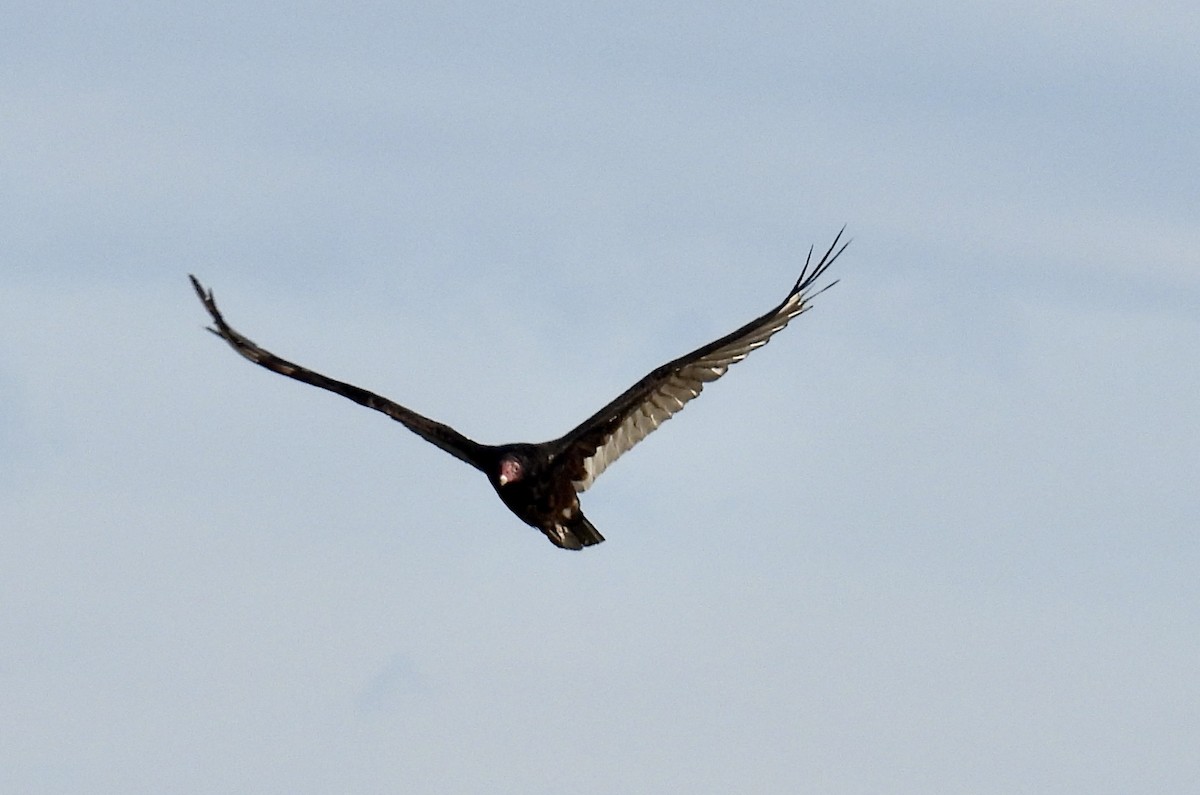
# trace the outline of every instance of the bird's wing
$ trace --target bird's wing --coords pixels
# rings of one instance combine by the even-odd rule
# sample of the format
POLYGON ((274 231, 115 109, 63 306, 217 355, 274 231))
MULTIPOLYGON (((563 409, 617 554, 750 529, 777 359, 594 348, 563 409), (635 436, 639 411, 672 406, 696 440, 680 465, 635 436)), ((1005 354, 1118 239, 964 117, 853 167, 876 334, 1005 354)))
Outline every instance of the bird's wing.
POLYGON ((463 461, 480 469, 484 468, 487 447, 470 439, 448 426, 425 417, 375 393, 328 377, 285 360, 260 347, 227 324, 217 306, 211 290, 206 290, 194 276, 189 276, 198 296, 216 325, 207 329, 222 338, 243 357, 269 370, 346 397, 362 405, 386 414, 426 440, 463 461))
POLYGON ((553 444, 577 491, 586 490, 607 467, 700 394, 705 383, 721 378, 731 365, 744 359, 752 351, 764 345, 792 319, 810 308, 810 300, 836 281, 815 292, 811 288, 848 245, 848 241, 838 247, 843 232, 839 232, 829 249, 817 264, 810 269, 812 250, 796 283, 783 302, 770 311, 733 332, 686 355, 657 368, 572 431, 553 444))

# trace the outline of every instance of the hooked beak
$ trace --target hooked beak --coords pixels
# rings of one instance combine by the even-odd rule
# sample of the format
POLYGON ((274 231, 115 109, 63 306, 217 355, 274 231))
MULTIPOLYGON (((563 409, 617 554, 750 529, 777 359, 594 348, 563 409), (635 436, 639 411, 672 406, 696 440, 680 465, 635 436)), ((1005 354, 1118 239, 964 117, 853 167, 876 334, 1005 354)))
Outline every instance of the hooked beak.
POLYGON ((506 474, 501 474, 498 479, 499 485, 502 486, 506 485, 509 480, 506 474))

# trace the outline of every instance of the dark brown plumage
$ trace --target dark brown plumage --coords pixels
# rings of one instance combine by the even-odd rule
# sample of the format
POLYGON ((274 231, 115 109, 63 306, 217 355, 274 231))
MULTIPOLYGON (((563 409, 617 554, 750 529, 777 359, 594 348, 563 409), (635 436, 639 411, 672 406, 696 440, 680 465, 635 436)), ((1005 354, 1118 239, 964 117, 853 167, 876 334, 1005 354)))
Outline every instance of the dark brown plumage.
POLYGON ((798 280, 781 304, 735 331, 652 371, 565 436, 542 444, 483 445, 450 428, 379 395, 301 367, 263 349, 230 327, 217 307, 211 290, 206 290, 193 275, 189 278, 215 325, 208 330, 221 337, 243 357, 269 370, 336 393, 387 415, 426 440, 484 473, 504 503, 524 522, 542 531, 557 547, 576 550, 602 542, 604 538, 581 512, 578 498, 610 464, 700 394, 704 384, 722 376, 729 367, 763 345, 795 317, 810 308, 811 299, 836 281, 813 293, 813 285, 845 249, 840 233, 814 268, 811 263, 811 250, 798 280))

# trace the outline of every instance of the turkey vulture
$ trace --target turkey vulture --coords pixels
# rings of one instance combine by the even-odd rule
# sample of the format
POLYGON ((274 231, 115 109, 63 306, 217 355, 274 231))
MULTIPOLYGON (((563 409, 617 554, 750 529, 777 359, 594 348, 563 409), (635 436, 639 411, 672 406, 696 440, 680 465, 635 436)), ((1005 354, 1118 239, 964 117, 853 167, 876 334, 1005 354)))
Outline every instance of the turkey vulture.
POLYGON ((229 326, 216 305, 211 289, 207 291, 193 275, 188 278, 215 325, 208 330, 225 340, 241 356, 274 372, 335 393, 387 415, 437 447, 482 471, 507 507, 523 521, 544 533, 556 547, 577 550, 605 540, 581 511, 578 498, 610 464, 699 395, 705 383, 721 377, 730 366, 765 344, 792 319, 810 308, 810 299, 836 282, 814 292, 812 286, 845 249, 841 231, 816 266, 811 268, 812 248, 797 281, 780 305, 731 333, 654 370, 563 437, 539 444, 518 443, 495 446, 477 443, 448 426, 421 415, 373 392, 333 379, 283 359, 260 347, 229 326))

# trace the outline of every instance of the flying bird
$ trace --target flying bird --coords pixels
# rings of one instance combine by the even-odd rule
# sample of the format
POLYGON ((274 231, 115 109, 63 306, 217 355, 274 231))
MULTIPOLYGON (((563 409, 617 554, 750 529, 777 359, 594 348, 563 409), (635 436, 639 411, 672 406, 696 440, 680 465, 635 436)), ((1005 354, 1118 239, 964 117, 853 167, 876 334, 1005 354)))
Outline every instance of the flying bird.
POLYGON ((427 441, 484 473, 504 504, 525 523, 541 531, 556 546, 574 551, 606 540, 581 511, 579 497, 607 467, 700 394, 704 384, 722 377, 729 367, 769 341, 794 318, 809 309, 812 298, 837 282, 814 291, 814 285, 845 249, 841 231, 818 263, 812 267, 812 248, 794 286, 779 305, 731 333, 655 369, 563 437, 548 442, 489 445, 476 442, 451 428, 370 391, 328 377, 271 354, 232 328, 218 309, 212 292, 190 275, 193 287, 215 325, 207 329, 223 339, 241 356, 271 371, 335 393, 391 417, 427 441))

